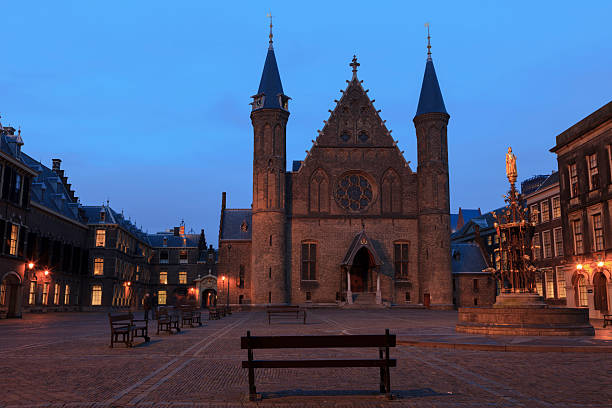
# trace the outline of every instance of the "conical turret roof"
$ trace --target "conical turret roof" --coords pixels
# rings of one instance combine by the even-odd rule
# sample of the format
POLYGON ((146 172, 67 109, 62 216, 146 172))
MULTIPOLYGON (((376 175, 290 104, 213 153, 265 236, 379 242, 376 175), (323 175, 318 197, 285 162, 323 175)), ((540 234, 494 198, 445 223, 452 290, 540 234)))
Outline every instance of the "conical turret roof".
POLYGON ((262 74, 258 91, 258 95, 265 95, 263 106, 259 108, 282 108, 279 95, 283 95, 283 89, 273 47, 270 43, 262 74))
POLYGON ((424 74, 417 111, 415 116, 417 116, 428 113, 447 113, 439 85, 432 59, 428 57, 424 74))

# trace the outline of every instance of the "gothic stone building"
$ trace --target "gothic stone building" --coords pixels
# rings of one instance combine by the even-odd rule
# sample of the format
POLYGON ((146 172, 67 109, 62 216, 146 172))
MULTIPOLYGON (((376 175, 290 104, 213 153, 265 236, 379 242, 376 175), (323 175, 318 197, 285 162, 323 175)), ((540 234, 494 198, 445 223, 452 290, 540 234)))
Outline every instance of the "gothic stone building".
POLYGON ((449 191, 447 140, 447 114, 431 57, 428 55, 417 112, 414 118, 418 148, 418 165, 416 173, 410 167, 358 78, 356 57, 352 63, 352 77, 304 160, 295 163, 291 172, 286 170, 286 131, 290 115, 288 103, 290 98, 284 94, 271 40, 259 88, 253 97, 251 117, 254 139, 253 180, 253 201, 251 209, 234 210, 222 207, 219 242, 219 274, 230 277, 230 303, 247 302, 257 304, 368 302, 373 303, 420 303, 441 308, 452 308, 452 287, 450 262, 449 191))

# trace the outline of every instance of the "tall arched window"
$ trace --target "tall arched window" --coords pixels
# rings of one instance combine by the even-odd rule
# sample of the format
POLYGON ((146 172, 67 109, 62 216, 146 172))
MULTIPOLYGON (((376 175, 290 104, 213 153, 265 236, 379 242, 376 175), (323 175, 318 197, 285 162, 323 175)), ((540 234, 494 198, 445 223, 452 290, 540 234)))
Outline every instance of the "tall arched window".
POLYGON ((383 213, 397 213, 401 212, 401 193, 400 176, 392 169, 390 169, 384 174, 381 185, 381 204, 383 213))
POLYGON ((586 283, 585 276, 581 274, 576 277, 574 286, 576 306, 579 307, 588 307, 588 301, 586 283))
POLYGON ((309 207, 311 212, 318 212, 320 213, 329 212, 329 202, 330 198, 329 189, 329 181, 327 175, 324 170, 320 169, 314 172, 310 182, 309 199, 309 207))

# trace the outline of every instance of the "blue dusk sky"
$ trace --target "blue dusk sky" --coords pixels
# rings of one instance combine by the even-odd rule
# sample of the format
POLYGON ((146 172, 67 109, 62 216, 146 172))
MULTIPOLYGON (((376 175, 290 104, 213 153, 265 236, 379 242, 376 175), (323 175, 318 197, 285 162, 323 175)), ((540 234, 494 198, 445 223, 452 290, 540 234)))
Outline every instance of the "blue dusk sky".
POLYGON ((228 207, 249 208, 252 197, 252 133, 249 102, 257 90, 268 45, 268 10, 274 15, 274 45, 285 93, 292 97, 287 135, 287 161, 302 160, 351 75, 349 63, 355 53, 361 64, 359 75, 412 167, 416 171, 416 140, 413 122, 426 60, 426 22, 430 22, 433 58, 450 119, 448 131, 452 213, 460 207, 490 210, 503 205, 502 195, 507 189, 504 156, 510 144, 518 158, 519 180, 556 170, 556 157, 548 151, 555 143, 555 136, 612 99, 612 1, 445 1, 305 1, 32 1, 0 0, 1 29, 0 108, 3 124, 22 128, 24 151, 51 167, 51 158, 59 158, 82 203, 98 205, 109 199, 113 208, 126 214, 151 233, 185 222, 188 230, 205 228, 208 240, 216 246, 222 191, 228 191, 228 207))

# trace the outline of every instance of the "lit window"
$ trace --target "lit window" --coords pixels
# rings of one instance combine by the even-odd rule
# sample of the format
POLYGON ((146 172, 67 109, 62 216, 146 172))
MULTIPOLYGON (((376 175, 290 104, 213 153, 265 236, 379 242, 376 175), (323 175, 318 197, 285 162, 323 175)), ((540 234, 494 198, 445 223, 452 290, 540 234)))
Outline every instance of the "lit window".
POLYGON ((316 280, 316 243, 302 243, 302 272, 301 274, 302 280, 316 280))
POLYGON ((566 293, 565 280, 562 272, 557 268, 556 271, 557 288, 558 298, 566 298, 566 293))
POLYGON ((394 255, 395 273, 396 279, 408 279, 409 275, 409 243, 394 243, 394 255))
POLYGON ((187 272, 182 271, 180 272, 179 273, 179 283, 182 284, 187 284, 187 272))
POLYGON ((587 294, 586 281, 583 275, 580 275, 578 279, 578 284, 577 288, 578 292, 578 306, 581 307, 588 307, 588 299, 587 294))
POLYGON ((570 195, 572 198, 577 196, 579 195, 579 191, 578 176, 576 163, 572 163, 574 164, 569 165, 568 171, 570 179, 570 195))
POLYGON ((551 258, 552 256, 551 236, 551 232, 550 230, 548 231, 544 231, 542 234, 543 257, 546 258, 551 258))
POLYGON ((583 253, 583 242, 581 225, 581 221, 578 219, 572 221, 573 230, 574 236, 574 254, 578 255, 583 253))
POLYGON ((104 273, 104 259, 102 258, 95 258, 94 261, 94 275, 103 275, 104 273))
POLYGON ((162 284, 166 285, 168 282, 167 276, 167 272, 160 272, 159 276, 159 280, 160 284, 162 284))
POLYGON ((538 295, 543 296, 543 292, 542 277, 541 273, 537 273, 535 277, 536 290, 538 294, 538 295))
POLYGON ((159 290, 158 293, 158 304, 161 305, 166 305, 167 299, 167 292, 164 290, 159 290))
POLYGON ((594 247, 594 251, 603 251, 604 247, 603 227, 601 219, 601 214, 596 214, 592 216, 593 225, 594 247))
POLYGON ((65 305, 69 305, 70 303, 70 287, 67 283, 67 285, 65 285, 64 299, 64 303, 65 305))
POLYGON ((562 229, 560 226, 559 228, 555 228, 553 233, 554 237, 555 256, 558 257, 562 257, 563 255, 563 242, 562 229))
POLYGON ((540 203, 541 223, 548 222, 550 217, 549 208, 549 200, 545 200, 540 203))
POLYGON ((59 305, 60 297, 60 285, 56 283, 54 286, 54 302, 52 302, 56 305, 59 305))
POLYGON ((490 246, 492 245, 493 238, 492 235, 489 235, 487 238, 487 245, 490 246))
POLYGON ((552 198, 552 217, 553 219, 557 219, 561 217, 561 210, 560 197, 556 196, 552 198))
POLYGON ((541 249, 540 241, 540 237, 539 233, 535 233, 532 240, 532 245, 533 259, 536 260, 540 259, 540 247, 541 249))
POLYGON ((2 306, 6 305, 7 287, 6 283, 2 283, 1 285, 0 283, 0 305, 2 306))
POLYGON ((29 294, 29 298, 28 302, 30 305, 34 305, 36 300, 36 282, 32 281, 30 283, 29 294))
POLYGON ((91 302, 92 306, 100 306, 102 303, 102 286, 100 285, 93 285, 92 288, 91 302))
POLYGON ((49 304, 48 303, 48 297, 49 287, 49 283, 44 283, 43 291, 42 296, 42 303, 45 305, 49 304))
POLYGON ((180 264, 184 264, 188 263, 188 251, 184 250, 181 250, 179 256, 179 262, 180 264))
POLYGON ((105 245, 105 232, 107 232, 103 229, 100 229, 96 230, 96 247, 104 247, 105 245))
POLYGON ((597 154, 595 153, 587 157, 587 161, 589 178, 589 184, 590 190, 595 190, 599 188, 599 178, 597 160, 597 154))
POLYGON ((538 205, 536 204, 530 206, 530 219, 532 223, 538 224, 539 220, 539 215, 538 217, 539 212, 538 205))
POLYGON ((9 252, 10 255, 17 255, 18 235, 19 229, 18 225, 12 224, 11 226, 9 252))
POLYGON ((554 298, 554 288, 555 284, 553 274, 552 268, 547 268, 543 271, 545 271, 546 289, 546 298, 554 298))

